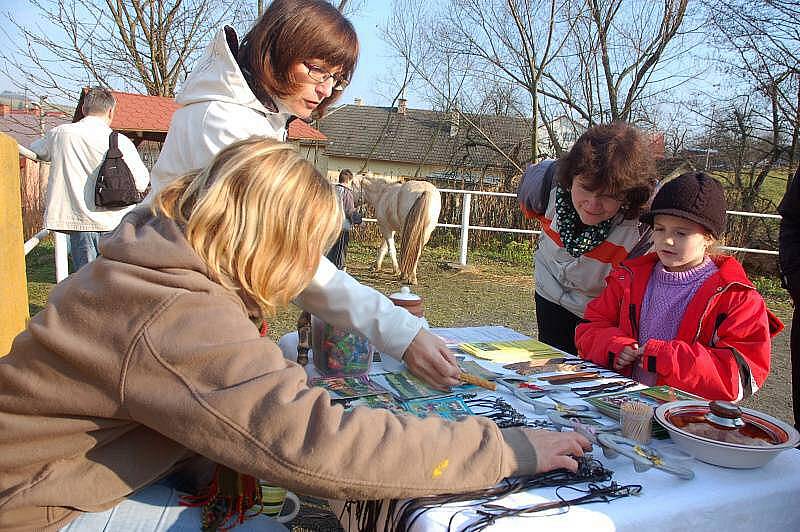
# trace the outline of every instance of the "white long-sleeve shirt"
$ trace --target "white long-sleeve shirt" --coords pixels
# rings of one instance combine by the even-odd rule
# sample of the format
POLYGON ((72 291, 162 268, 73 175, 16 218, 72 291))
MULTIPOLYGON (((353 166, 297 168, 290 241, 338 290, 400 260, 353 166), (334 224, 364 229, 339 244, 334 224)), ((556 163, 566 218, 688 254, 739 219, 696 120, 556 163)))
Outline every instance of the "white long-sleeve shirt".
MULTIPOLYGON (((183 106, 173 114, 168 134, 158 159, 152 171, 152 189, 148 200, 170 182, 191 171, 207 166, 219 151, 236 141, 258 135, 285 141, 287 120, 292 116, 280 101, 275 100, 276 111, 268 110, 253 94, 229 48, 223 28, 217 35, 196 65, 175 100, 183 106)), ((423 325, 423 321, 401 308, 394 306, 387 297, 373 289, 363 285, 322 257, 318 268, 310 284, 296 299, 296 304, 334 326, 358 331, 369 339, 382 352, 400 358, 423 325)))
MULTIPOLYGON (((109 148, 109 137, 112 130, 102 118, 90 115, 77 122, 57 126, 30 146, 40 159, 51 162, 47 191, 44 227, 51 230, 104 232, 114 229, 120 221, 134 206, 112 209, 96 207, 94 201, 95 182, 101 165, 109 148)), ((124 160, 134 177, 137 189, 143 193, 149 182, 149 173, 132 142, 122 134, 118 136, 118 145, 124 160)))

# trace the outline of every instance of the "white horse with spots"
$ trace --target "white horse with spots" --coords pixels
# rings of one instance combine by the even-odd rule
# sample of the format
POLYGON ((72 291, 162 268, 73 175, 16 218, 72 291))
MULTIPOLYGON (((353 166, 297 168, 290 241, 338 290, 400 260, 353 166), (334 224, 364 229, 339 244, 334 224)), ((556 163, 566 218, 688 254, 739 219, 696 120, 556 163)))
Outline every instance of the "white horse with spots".
POLYGON ((363 201, 373 206, 381 233, 384 239, 380 247, 375 265, 379 271, 388 250, 391 259, 394 273, 400 276, 401 280, 413 284, 417 284, 417 266, 423 248, 437 224, 441 206, 441 195, 431 182, 414 180, 403 182, 396 182, 386 178, 371 176, 355 176, 352 186, 356 202, 363 201), (398 265, 394 236, 397 231, 402 231, 401 250, 401 259, 398 265))

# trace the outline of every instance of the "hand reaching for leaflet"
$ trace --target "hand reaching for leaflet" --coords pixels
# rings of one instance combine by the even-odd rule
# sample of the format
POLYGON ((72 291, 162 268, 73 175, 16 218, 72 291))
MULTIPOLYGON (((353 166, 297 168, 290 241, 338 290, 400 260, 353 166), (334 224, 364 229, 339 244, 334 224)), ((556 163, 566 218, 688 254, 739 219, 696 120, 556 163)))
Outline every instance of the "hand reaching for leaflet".
POLYGON ((415 337, 404 353, 403 359, 411 373, 420 378, 428 384, 438 389, 449 390, 449 386, 454 386, 459 384, 458 376, 460 371, 454 356, 441 339, 423 327, 415 337))

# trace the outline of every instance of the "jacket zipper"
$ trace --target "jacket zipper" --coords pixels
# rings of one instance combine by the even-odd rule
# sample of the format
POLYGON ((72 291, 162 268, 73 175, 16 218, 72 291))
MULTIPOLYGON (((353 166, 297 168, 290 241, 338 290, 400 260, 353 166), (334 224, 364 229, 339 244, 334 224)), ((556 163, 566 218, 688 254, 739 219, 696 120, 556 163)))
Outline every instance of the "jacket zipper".
MULTIPOLYGON (((629 312, 629 320, 631 324, 633 334, 638 343, 639 337, 639 328, 638 321, 636 315, 636 306, 634 302, 630 302, 628 310, 629 312)), ((628 273, 630 275, 631 281, 628 286, 629 302, 632 301, 630 294, 632 290, 632 286, 634 282, 634 275, 632 270, 625 265, 621 265, 621 268, 625 269, 628 273)))
POLYGON ((629 318, 633 331, 632 331, 638 343, 639 335, 639 328, 636 317, 636 307, 634 303, 629 303, 629 318))
MULTIPOLYGON (((737 281, 733 281, 724 286, 718 287, 713 295, 708 300, 702 313, 699 318, 696 333, 694 338, 694 342, 698 342, 702 329, 702 324, 708 313, 713 301, 722 294, 734 285, 738 285, 748 289, 752 289, 752 287, 746 284, 737 281)), ((718 328, 719 325, 715 326, 718 328)))

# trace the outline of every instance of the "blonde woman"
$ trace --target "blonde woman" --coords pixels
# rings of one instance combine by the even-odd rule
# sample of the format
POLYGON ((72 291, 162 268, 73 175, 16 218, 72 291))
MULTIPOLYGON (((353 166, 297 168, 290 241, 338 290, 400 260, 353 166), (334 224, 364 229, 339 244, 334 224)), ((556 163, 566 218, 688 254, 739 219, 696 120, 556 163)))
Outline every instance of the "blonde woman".
POLYGON ((203 463, 213 463, 300 492, 335 498, 391 498, 468 490, 491 486, 506 476, 535 473, 562 467, 573 469, 588 443, 582 436, 518 428, 499 430, 489 419, 474 417, 458 423, 394 415, 385 410, 358 409, 347 414, 320 388, 308 389, 304 369, 284 358, 275 343, 261 336, 255 323, 284 306, 310 282, 322 254, 340 230, 342 218, 332 186, 290 146, 267 139, 249 139, 224 148, 207 169, 169 184, 155 199, 151 208, 143 206, 130 213, 101 247, 102 256, 56 287, 46 308, 34 317, 0 365, 0 529, 130 530, 199 529, 199 509, 180 507, 172 474, 203 463))

